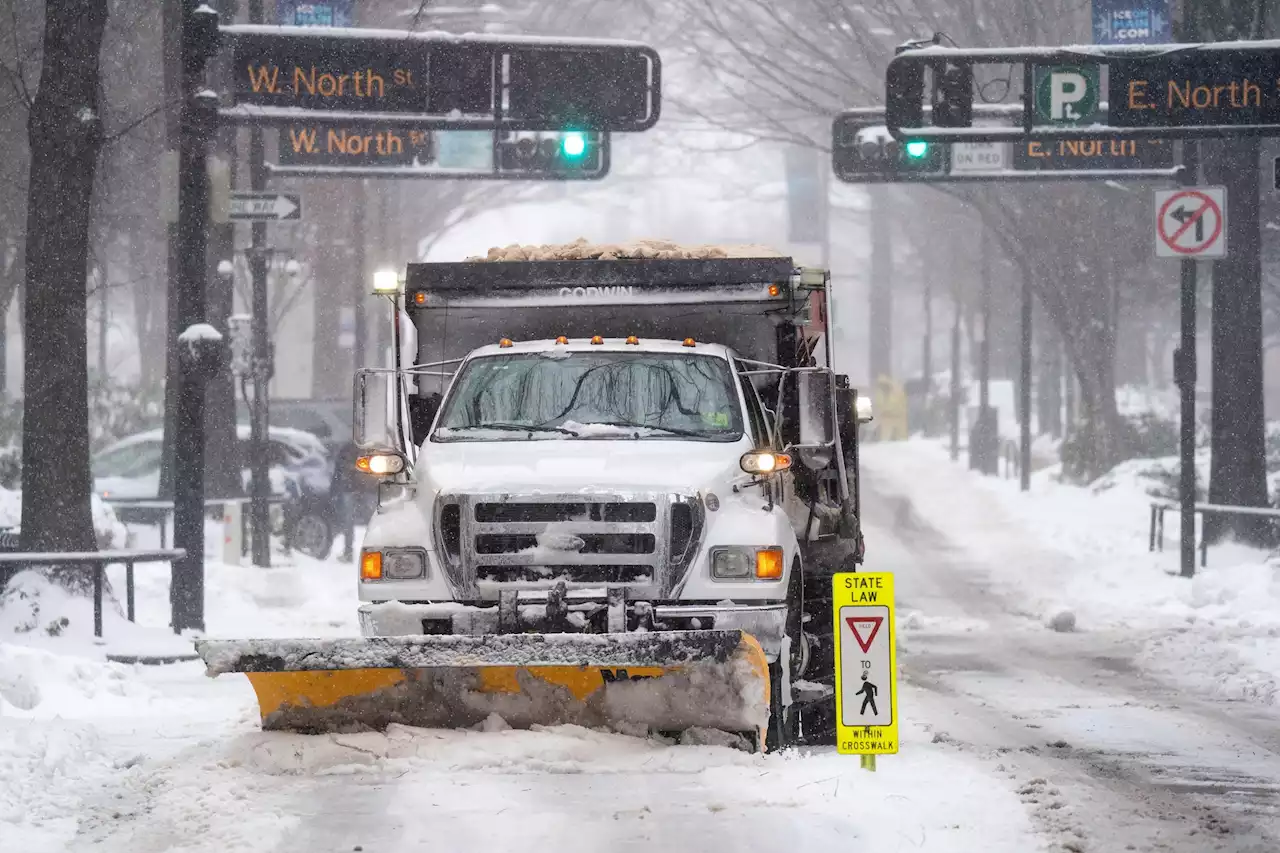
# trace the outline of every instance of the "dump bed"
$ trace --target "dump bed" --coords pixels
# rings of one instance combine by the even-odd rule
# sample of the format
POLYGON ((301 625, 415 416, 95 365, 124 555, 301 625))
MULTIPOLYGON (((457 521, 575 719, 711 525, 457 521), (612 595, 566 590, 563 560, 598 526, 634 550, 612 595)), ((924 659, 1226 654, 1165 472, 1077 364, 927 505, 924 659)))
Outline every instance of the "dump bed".
POLYGON ((406 284, 406 304, 417 331, 420 363, 463 357, 474 348, 506 338, 525 340, 594 336, 681 339, 686 337, 728 345, 747 357, 765 361, 787 361, 786 350, 795 350, 796 328, 808 319, 809 291, 799 289, 795 265, 790 257, 533 260, 410 264, 406 284))

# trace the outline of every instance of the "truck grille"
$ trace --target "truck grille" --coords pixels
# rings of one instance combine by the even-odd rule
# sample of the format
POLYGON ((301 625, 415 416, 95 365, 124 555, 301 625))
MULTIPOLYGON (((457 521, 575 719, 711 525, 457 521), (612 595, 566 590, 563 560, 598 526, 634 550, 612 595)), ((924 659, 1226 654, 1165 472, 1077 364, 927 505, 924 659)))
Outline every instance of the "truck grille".
POLYGON ((437 545, 447 558, 450 579, 461 596, 494 597, 498 587, 542 589, 564 582, 569 588, 626 585, 637 595, 659 596, 680 580, 696 552, 702 529, 702 502, 695 496, 668 494, 629 495, 625 496, 442 495, 437 505, 437 545))

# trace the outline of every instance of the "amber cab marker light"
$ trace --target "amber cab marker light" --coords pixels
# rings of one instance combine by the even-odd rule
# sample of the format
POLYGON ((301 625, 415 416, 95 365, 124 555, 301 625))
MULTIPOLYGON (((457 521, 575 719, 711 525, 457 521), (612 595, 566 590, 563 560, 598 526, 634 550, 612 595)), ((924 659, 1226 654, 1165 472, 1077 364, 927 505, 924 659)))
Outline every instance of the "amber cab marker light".
POLYGON ((590 340, 591 345, 603 345, 604 341, 603 337, 599 335, 594 335, 590 340))
POLYGON ((567 345, 570 339, 566 336, 562 335, 555 338, 555 344, 560 345, 567 345))
POLYGON ((506 338, 504 338, 499 341, 499 348, 509 348, 513 346, 513 340, 506 338))
POLYGON ((781 548, 777 546, 757 551, 756 558, 756 578, 761 579, 778 579, 782 578, 783 552, 781 548))
POLYGON ((791 455, 766 451, 753 451, 743 455, 740 460, 740 465, 743 471, 755 475, 770 475, 789 469, 792 464, 791 455))
POLYGON ((634 335, 629 335, 625 340, 625 344, 630 345, 639 345, 639 341, 638 337, 634 335))
POLYGON ((414 293, 414 300, 416 304, 421 305, 426 304, 426 293, 421 291, 414 293))
POLYGON ((768 287, 768 292, 769 296, 774 297, 778 296, 780 293, 780 287, 776 284, 770 284, 768 287))
POLYGON ((381 552, 375 551, 369 551, 362 554, 361 565, 361 578, 364 580, 378 580, 382 579, 382 556, 381 552))
POLYGON ((695 339, 691 337, 686 337, 683 342, 683 346, 688 347, 695 347, 696 343, 695 339))

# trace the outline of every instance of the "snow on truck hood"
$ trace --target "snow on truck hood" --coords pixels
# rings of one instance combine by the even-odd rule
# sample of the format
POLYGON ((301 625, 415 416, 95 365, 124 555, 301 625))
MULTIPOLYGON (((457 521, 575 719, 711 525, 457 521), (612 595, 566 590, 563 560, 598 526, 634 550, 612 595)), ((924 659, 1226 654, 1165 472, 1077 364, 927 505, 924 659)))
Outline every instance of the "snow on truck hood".
POLYGON ((505 492, 543 493, 586 490, 635 490, 702 489, 716 480, 739 473, 738 461, 746 442, 705 442, 659 439, 623 440, 554 440, 426 443, 418 458, 418 482, 447 493, 505 492))

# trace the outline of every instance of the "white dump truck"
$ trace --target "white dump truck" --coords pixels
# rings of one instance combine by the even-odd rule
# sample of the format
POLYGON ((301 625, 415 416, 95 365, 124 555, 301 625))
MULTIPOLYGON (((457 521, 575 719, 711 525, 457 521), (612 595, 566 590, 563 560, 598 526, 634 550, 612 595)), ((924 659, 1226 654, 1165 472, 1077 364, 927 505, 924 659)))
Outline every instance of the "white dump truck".
POLYGON ((830 575, 862 562, 857 469, 858 425, 870 419, 869 403, 832 372, 823 342, 829 275, 765 251, 652 245, 593 247, 580 243, 565 248, 495 252, 496 260, 410 264, 397 295, 397 362, 392 368, 361 371, 357 381, 357 436, 367 450, 359 465, 384 481, 358 562, 361 640, 226 642, 205 649, 212 671, 250 671, 269 727, 315 730, 403 722, 420 725, 477 725, 494 713, 511 725, 569 722, 662 733, 710 729, 745 735, 754 746, 830 742, 833 726, 830 575))

